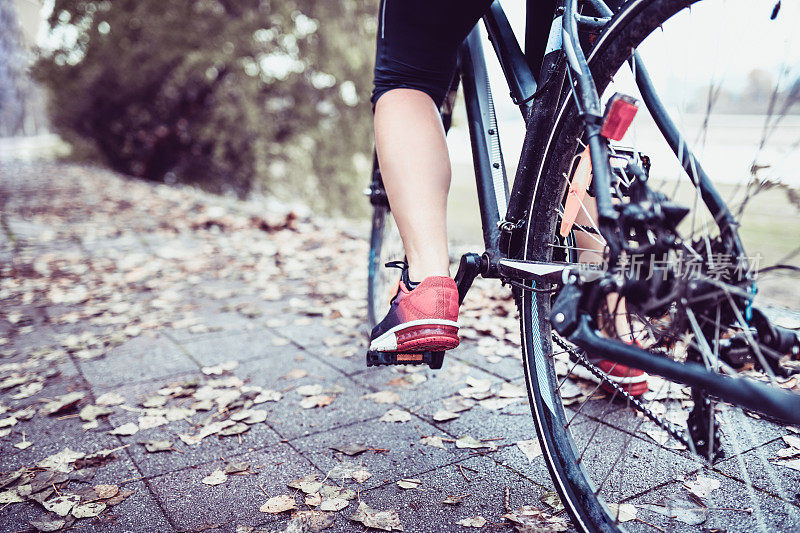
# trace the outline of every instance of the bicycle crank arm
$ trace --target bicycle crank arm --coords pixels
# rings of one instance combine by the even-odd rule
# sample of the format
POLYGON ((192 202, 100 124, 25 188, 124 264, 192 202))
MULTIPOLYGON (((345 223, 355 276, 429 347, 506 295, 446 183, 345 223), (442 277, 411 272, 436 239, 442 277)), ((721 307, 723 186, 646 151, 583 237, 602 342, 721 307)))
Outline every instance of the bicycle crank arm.
POLYGON ((552 309, 552 322, 557 332, 588 352, 597 354, 619 363, 693 387, 701 388, 711 395, 762 414, 779 419, 789 424, 800 424, 800 395, 772 388, 748 379, 725 376, 709 371, 702 364, 691 362, 678 362, 663 356, 653 354, 641 348, 608 338, 600 337, 591 325, 590 317, 584 313, 580 313, 577 307, 577 300, 581 291, 574 285, 566 285, 552 309))

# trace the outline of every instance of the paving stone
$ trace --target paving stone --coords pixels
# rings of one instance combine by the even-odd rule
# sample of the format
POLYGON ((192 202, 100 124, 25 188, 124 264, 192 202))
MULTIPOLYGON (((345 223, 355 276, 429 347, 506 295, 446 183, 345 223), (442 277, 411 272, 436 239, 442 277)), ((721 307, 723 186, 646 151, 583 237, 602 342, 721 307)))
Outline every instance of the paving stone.
POLYGON ((231 360, 243 362, 258 358, 277 357, 276 351, 282 351, 274 342, 280 338, 265 328, 250 332, 231 332, 208 334, 198 339, 181 342, 181 346, 196 360, 202 365, 207 366, 215 365, 231 360))
POLYGON ((235 373, 252 384, 271 389, 284 391, 284 398, 279 402, 268 402, 257 407, 267 411, 267 423, 284 438, 290 439, 327 430, 382 415, 390 406, 378 404, 361 398, 370 391, 335 370, 321 364, 313 358, 307 358, 300 352, 294 352, 305 358, 298 363, 286 355, 287 363, 283 365, 276 365, 274 357, 251 361, 239 366, 235 373), (330 393, 334 398, 333 402, 328 406, 305 409, 299 403, 308 396, 299 395, 294 389, 304 385, 322 385, 323 392, 339 386, 343 391, 330 393), (291 369, 303 369, 308 371, 308 376, 295 380, 288 380, 283 378, 291 369))
MULTIPOLYGON (((798 481, 800 477, 800 472, 779 464, 774 464, 774 461, 778 460, 777 451, 788 447, 781 438, 766 445, 748 451, 739 455, 730 457, 715 464, 713 469, 744 482, 749 481, 754 486, 775 495, 792 500, 800 497, 800 485, 798 481)), ((785 432, 785 434, 797 435, 793 433, 785 432)), ((800 499, 796 500, 800 504, 800 499)))
MULTIPOLYGON (((244 434, 223 437, 212 435, 191 446, 184 443, 178 435, 185 434, 195 434, 199 429, 215 412, 201 412, 186 420, 172 421, 165 425, 137 431, 133 436, 119 436, 120 441, 129 445, 128 452, 145 477, 151 477, 193 466, 217 459, 276 444, 282 438, 265 423, 252 424, 244 434), (148 453, 141 443, 153 440, 168 440, 173 442, 173 447, 177 450, 162 452, 148 453)), ((126 398, 128 407, 141 408, 140 402, 149 396, 153 396, 161 388, 170 384, 168 380, 136 384, 114 389, 114 391, 126 398)), ((136 410, 130 410, 114 407, 115 412, 108 417, 108 423, 104 430, 132 422, 136 423, 141 413, 136 410)), ((180 401, 171 400, 167 406, 188 406, 193 402, 184 400, 180 401)))
POLYGON ((121 503, 106 511, 103 515, 102 521, 96 519, 88 522, 90 530, 94 530, 112 533, 136 533, 140 532, 147 533, 161 533, 171 531, 176 531, 172 526, 156 500, 150 492, 145 482, 140 480, 136 480, 120 485, 121 490, 131 490, 135 492, 121 503))
MULTIPOLYGON (((704 474, 721 482, 722 487, 711 492, 705 503, 708 508, 708 519, 700 525, 689 525, 677 520, 671 520, 660 514, 640 507, 637 512, 637 517, 646 522, 632 521, 625 524, 627 531, 652 532, 653 528, 649 523, 668 531, 684 532, 709 531, 747 532, 758 531, 796 531, 796 527, 800 520, 800 510, 796 507, 767 494, 757 491, 750 493, 745 484, 724 477, 718 474, 708 472, 704 474), (747 509, 759 510, 751 514, 747 509)), ((627 501, 635 505, 663 503, 666 497, 677 494, 688 494, 682 482, 671 483, 627 501)))
POLYGON ((181 374, 198 371, 197 365, 177 346, 163 336, 152 337, 141 335, 116 348, 111 349, 104 357, 87 361, 79 361, 78 364, 84 376, 93 387, 106 387, 168 377, 177 374, 181 374))
POLYGON ((625 433, 606 425, 588 422, 579 426, 580 431, 573 432, 576 453, 582 457, 582 465, 595 485, 602 485, 602 494, 609 502, 618 502, 628 497, 638 494, 691 472, 697 471, 701 466, 697 459, 684 454, 665 449, 651 441, 646 435, 636 436, 625 433))
MULTIPOLYGON (((270 448, 225 458, 231 462, 249 462, 253 471, 261 469, 258 475, 230 475, 224 484, 213 486, 204 485, 201 480, 218 468, 224 468, 224 463, 220 460, 150 479, 148 484, 163 508, 180 531, 195 530, 204 527, 226 525, 230 527, 236 524, 252 526, 273 523, 286 517, 273 517, 259 511, 259 507, 265 503, 269 497, 298 492, 285 486, 289 481, 320 472, 287 444, 278 444, 270 448)), ((298 505, 303 500, 297 496, 298 505)))
MULTIPOLYGON (((55 417, 45 417, 37 414, 31 420, 18 422, 11 434, 1 439, 2 445, 2 453, 0 453, 0 471, 6 472, 25 466, 32 466, 37 462, 66 448, 89 454, 104 449, 116 448, 120 446, 120 441, 114 437, 102 431, 93 430, 85 431, 81 428, 82 421, 76 417, 59 420, 55 417), (26 440, 34 444, 23 450, 19 450, 12 445, 21 441, 23 431, 26 440)), ((125 479, 126 473, 120 478, 125 479)))
POLYGON ((521 358, 521 347, 515 347, 503 348, 502 353, 504 354, 499 361, 493 362, 489 360, 489 355, 497 355, 491 353, 487 355, 478 352, 478 346, 475 341, 462 341, 461 345, 456 349, 446 355, 450 356, 472 366, 477 367, 491 374, 499 376, 507 380, 517 380, 524 376, 523 364, 521 358), (515 355, 505 355, 505 351, 514 349, 515 355))
POLYGON ((469 531, 474 529, 457 525, 456 521, 477 516, 483 516, 492 526, 492 531, 514 531, 513 524, 501 517, 505 512, 505 490, 509 491, 511 508, 516 509, 523 505, 531 505, 545 509, 545 505, 539 499, 546 490, 487 458, 472 458, 414 476, 421 481, 419 488, 405 490, 398 487, 395 479, 380 487, 361 493, 361 499, 369 505, 380 510, 396 509, 405 529, 422 532, 469 531), (462 502, 456 505, 441 504, 448 496, 466 495, 462 502))
POLYGON ((439 370, 432 370, 427 367, 421 366, 411 368, 412 373, 425 376, 426 380, 419 384, 408 386, 403 378, 409 375, 409 370, 401 366, 388 366, 373 368, 366 372, 352 376, 354 380, 373 391, 391 390, 400 396, 399 404, 409 409, 415 409, 425 405, 435 403, 442 398, 456 394, 459 390, 467 387, 466 380, 468 376, 482 380, 491 380, 494 387, 499 389, 504 380, 489 374, 477 368, 468 366, 454 361, 449 361, 439 370))
MULTIPOLYGON (((292 445, 324 472, 329 471, 344 461, 361 465, 373 475, 360 487, 368 489, 396 479, 415 477, 420 473, 484 452, 470 449, 457 449, 452 442, 446 443, 444 449, 420 444, 421 436, 439 436, 448 439, 448 435, 419 419, 413 417, 409 422, 396 423, 382 422, 377 419, 366 421, 291 441, 292 445), (340 446, 355 443, 362 444, 368 448, 387 451, 367 451, 355 457, 348 457, 331 449, 331 446, 340 446)), ((360 485, 350 482, 354 489, 360 485)))

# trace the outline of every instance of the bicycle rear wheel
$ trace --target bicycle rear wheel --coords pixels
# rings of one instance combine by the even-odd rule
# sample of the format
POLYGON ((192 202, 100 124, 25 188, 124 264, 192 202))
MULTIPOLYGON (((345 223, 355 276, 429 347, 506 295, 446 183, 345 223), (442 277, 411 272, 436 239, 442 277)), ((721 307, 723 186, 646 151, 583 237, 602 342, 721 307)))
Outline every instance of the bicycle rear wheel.
POLYGON ((368 323, 370 331, 382 319, 388 308, 390 300, 395 294, 399 277, 399 270, 385 268, 386 262, 404 259, 405 255, 401 238, 388 204, 378 172, 373 172, 372 194, 377 195, 377 199, 373 203, 373 209, 368 266, 367 293, 367 307, 368 323))
MULTIPOLYGON (((643 530, 689 530, 701 525, 740 531, 787 529, 800 527, 800 515, 794 495, 800 475, 784 458, 800 456, 790 430, 780 423, 751 417, 739 407, 719 403, 699 392, 655 377, 650 380, 650 390, 640 401, 617 391, 604 394, 597 384, 578 378, 576 368, 591 369, 568 342, 553 334, 550 322, 551 295, 524 292, 520 312, 526 377, 543 456, 566 508, 578 528, 586 531, 643 530), (685 435, 690 448, 701 449, 699 430, 688 429, 706 421, 711 436, 701 457, 674 435, 685 435)), ((604 102, 617 90, 639 97, 628 66, 634 49, 665 64, 689 49, 684 78, 654 77, 659 94, 683 112, 687 125, 696 124, 696 152, 739 221, 738 231, 748 253, 769 255, 767 262, 796 265, 800 238, 779 229, 790 222, 796 225, 798 143, 781 125, 797 123, 800 56, 793 44, 776 49, 772 33, 783 32, 790 39, 794 6, 770 20, 776 2, 733 2, 670 0, 632 1, 625 4, 597 41, 588 60, 604 102), (762 70, 773 70, 772 83, 757 72, 751 78, 753 87, 766 95, 760 100, 731 75, 712 77, 708 86, 696 81, 696 73, 710 72, 725 53, 744 63, 753 56, 762 70), (738 53, 716 43, 728 43, 722 28, 754 49, 738 53), (744 105, 760 117, 745 119, 740 113, 744 105), (780 167, 782 182, 763 175, 780 167), (751 144, 730 134, 734 126, 739 129, 751 144), (747 147, 751 151, 744 160, 738 154, 747 147), (784 210, 784 225, 774 223, 784 210), (762 214, 752 213, 760 201, 762 214), (754 28, 769 27, 770 35, 754 28)), ((573 257, 584 251, 575 239, 559 240, 566 188, 574 172, 576 158, 583 150, 582 125, 569 94, 560 109, 543 160, 520 163, 536 170, 536 187, 528 219, 525 259, 536 260, 573 257)), ((626 141, 634 146, 617 154, 647 155, 651 166, 649 183, 669 198, 692 208, 680 229, 707 275, 713 257, 726 251, 718 248, 721 232, 704 201, 693 186, 642 107, 626 141)), ((728 338, 747 346, 749 327, 733 312, 743 287, 730 285, 716 304, 717 316, 733 316, 728 322, 707 313, 695 329, 679 301, 666 306, 663 315, 640 313, 629 303, 634 328, 652 352, 681 359, 696 356, 700 345, 709 345, 716 356, 728 338)), ((758 280, 760 305, 771 306, 770 317, 796 329, 800 324, 800 296, 787 294, 788 283, 800 281, 793 271, 775 269, 758 280)), ((757 361, 722 361, 747 378, 764 380, 782 388, 798 387, 795 382, 761 369, 757 361)), ((590 207, 580 206, 589 219, 582 240, 601 239, 590 207)))

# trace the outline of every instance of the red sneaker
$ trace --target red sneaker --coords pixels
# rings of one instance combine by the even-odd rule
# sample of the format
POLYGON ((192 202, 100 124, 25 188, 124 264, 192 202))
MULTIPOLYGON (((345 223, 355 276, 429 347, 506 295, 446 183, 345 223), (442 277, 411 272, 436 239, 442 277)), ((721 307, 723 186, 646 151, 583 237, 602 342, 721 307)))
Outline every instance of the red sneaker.
MULTIPOLYGON (((609 380, 614 382, 620 386, 624 391, 636 397, 643 395, 650 389, 647 380, 648 376, 644 371, 626 366, 611 360, 588 356, 589 361, 596 366, 606 374, 609 380)), ((586 368, 579 364, 572 370, 572 375, 601 384, 600 388, 609 393, 614 394, 615 390, 606 382, 601 380, 586 368)), ((634 341, 637 345, 641 346, 638 341, 634 341)))
POLYGON ((385 318, 372 330, 369 350, 385 352, 415 352, 451 350, 459 345, 458 320, 459 297, 457 287, 453 279, 445 276, 434 276, 426 278, 412 289, 409 288, 407 269, 403 269, 397 292, 391 302, 389 311, 385 318))

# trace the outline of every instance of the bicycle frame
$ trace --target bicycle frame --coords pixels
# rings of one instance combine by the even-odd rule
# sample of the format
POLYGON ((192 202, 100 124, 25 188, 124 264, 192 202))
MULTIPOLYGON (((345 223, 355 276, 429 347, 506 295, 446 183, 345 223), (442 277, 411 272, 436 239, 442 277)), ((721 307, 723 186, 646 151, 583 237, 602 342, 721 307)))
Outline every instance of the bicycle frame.
MULTIPOLYGON (((702 365, 682 363, 654 356, 645 350, 601 337, 590 326, 589 314, 581 310, 579 283, 587 280, 587 273, 563 264, 520 260, 519 234, 524 227, 536 184, 529 177, 531 169, 519 165, 513 188, 509 191, 480 33, 476 25, 459 51, 459 71, 464 89, 485 248, 483 255, 466 254, 462 259, 456 279, 462 300, 476 275, 520 282, 556 283, 565 285, 553 311, 555 330, 576 344, 614 360, 703 390, 722 399, 792 423, 800 423, 800 396, 748 381, 709 372, 702 365)), ((589 0, 601 18, 577 15, 577 0, 560 0, 548 3, 529 0, 526 27, 541 29, 547 21, 540 18, 551 15, 549 40, 530 41, 524 55, 499 2, 495 1, 484 17, 484 23, 508 84, 511 97, 526 121, 530 142, 526 142, 523 150, 533 150, 534 155, 523 153, 522 161, 543 159, 547 135, 553 127, 565 76, 569 77, 580 113, 584 120, 596 188, 600 230, 608 245, 612 267, 622 248, 616 229, 618 215, 610 196, 611 171, 607 141, 600 136, 602 108, 588 64, 578 40, 578 27, 596 31, 609 22, 612 12, 601 0, 589 0), (532 67, 540 68, 538 83, 532 67), (566 66, 558 57, 566 57, 566 66)), ((634 53, 633 62, 637 82, 649 112, 724 232, 729 234, 732 249, 742 254, 744 250, 733 229, 733 217, 661 104, 639 55, 634 53)))

